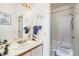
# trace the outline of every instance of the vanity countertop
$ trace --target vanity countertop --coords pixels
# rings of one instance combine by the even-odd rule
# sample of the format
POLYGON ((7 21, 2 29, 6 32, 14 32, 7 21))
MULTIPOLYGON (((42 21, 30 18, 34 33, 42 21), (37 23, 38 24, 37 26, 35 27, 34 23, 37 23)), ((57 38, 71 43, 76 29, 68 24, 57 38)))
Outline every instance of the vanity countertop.
POLYGON ((7 55, 4 56, 19 56, 23 54, 24 53, 26 53, 39 46, 43 44, 42 41, 38 40, 35 41, 31 40, 27 40, 27 43, 25 45, 21 46, 19 46, 15 43, 11 43, 9 47, 9 51, 7 55))

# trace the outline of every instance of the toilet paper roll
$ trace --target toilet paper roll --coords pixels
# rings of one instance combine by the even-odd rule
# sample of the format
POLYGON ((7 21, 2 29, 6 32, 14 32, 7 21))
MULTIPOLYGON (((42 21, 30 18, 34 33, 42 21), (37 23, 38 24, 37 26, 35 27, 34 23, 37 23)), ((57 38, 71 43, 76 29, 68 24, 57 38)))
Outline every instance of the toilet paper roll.
POLYGON ((58 46, 68 49, 72 48, 71 47, 71 44, 67 43, 68 42, 59 41, 58 44, 58 46))

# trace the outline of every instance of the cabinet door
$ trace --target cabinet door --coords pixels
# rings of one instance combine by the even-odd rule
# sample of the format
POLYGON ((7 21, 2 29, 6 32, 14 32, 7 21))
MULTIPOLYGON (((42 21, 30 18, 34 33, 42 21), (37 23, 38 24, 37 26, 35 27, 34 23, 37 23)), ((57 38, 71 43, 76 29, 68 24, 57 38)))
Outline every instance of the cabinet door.
POLYGON ((30 52, 27 53, 22 56, 30 56, 30 52))
POLYGON ((43 48, 44 47, 40 46, 31 51, 31 56, 42 56, 43 54, 43 48))

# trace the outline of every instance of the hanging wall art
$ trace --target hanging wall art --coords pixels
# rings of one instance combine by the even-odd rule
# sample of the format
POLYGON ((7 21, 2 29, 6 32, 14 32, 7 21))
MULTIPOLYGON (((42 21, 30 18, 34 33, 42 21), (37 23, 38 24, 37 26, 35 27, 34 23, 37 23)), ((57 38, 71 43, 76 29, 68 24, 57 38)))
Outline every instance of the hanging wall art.
POLYGON ((11 15, 7 13, 1 12, 0 13, 0 25, 10 25, 11 23, 11 15))

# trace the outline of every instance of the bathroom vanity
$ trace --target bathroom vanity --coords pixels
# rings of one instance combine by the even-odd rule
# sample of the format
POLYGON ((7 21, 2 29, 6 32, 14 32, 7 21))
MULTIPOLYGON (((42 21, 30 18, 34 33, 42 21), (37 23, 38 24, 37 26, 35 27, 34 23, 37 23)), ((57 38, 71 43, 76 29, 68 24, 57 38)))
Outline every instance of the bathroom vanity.
POLYGON ((16 43, 12 43, 10 44, 8 54, 4 56, 42 56, 43 54, 43 45, 42 41, 36 40, 38 41, 28 40, 27 41, 24 45, 20 45, 20 46, 16 43))

